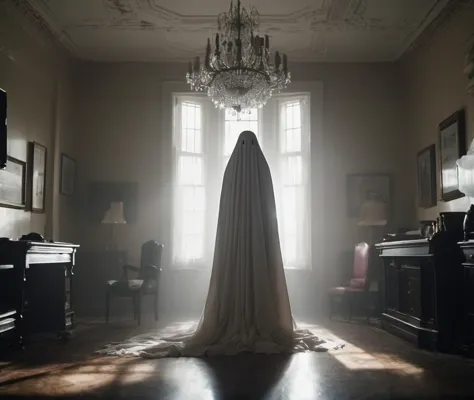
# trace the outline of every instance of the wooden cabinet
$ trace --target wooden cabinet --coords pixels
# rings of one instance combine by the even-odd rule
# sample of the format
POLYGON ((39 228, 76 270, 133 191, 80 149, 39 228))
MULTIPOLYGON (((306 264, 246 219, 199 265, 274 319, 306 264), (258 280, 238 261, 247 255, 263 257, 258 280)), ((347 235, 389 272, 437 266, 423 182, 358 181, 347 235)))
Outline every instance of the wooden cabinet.
POLYGON ((466 242, 460 242, 459 244, 464 254, 464 261, 462 264, 462 278, 461 301, 461 317, 460 348, 462 353, 474 358, 474 239, 466 242))
POLYGON ((0 272, 1 280, 0 303, 3 308, 0 318, 1 331, 7 332, 13 330, 16 336, 18 344, 22 346, 26 337, 30 334, 40 332, 65 333, 74 326, 74 312, 71 307, 71 296, 73 272, 75 261, 75 255, 78 245, 63 243, 37 242, 25 240, 16 241, 4 240, 0 246, 0 272))
POLYGON ((8 265, 0 265, 0 335, 5 336, 11 336, 15 328, 16 310, 14 285, 13 287, 12 282, 14 282, 15 274, 14 266, 12 264, 8 265))
POLYGON ((459 348, 459 333, 461 329, 460 321, 461 311, 459 305, 461 301, 462 275, 462 266, 463 254, 457 243, 460 231, 455 234, 444 232, 439 232, 430 239, 421 239, 384 242, 376 245, 383 260, 383 266, 385 290, 382 320, 383 327, 393 333, 414 343, 419 347, 447 352, 456 352, 459 348))

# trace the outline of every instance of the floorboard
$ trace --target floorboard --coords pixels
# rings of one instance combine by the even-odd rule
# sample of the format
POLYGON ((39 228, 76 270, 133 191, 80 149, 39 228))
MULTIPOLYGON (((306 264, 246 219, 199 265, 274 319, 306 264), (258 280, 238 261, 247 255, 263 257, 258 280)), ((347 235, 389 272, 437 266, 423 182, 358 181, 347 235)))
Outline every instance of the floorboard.
POLYGON ((139 328, 131 321, 116 320, 106 325, 102 320, 82 319, 74 336, 68 343, 46 336, 33 338, 27 349, 21 352, 3 352, 0 357, 0 398, 25 399, 37 398, 88 399, 96 398, 125 399, 213 400, 224 399, 335 399, 445 399, 468 398, 474 396, 474 362, 460 357, 426 352, 416 349, 409 344, 381 330, 359 323, 324 321, 310 327, 344 341, 345 348, 327 353, 302 353, 291 355, 274 355, 270 356, 250 354, 202 359, 190 358, 147 360, 131 357, 123 358, 94 356, 92 352, 109 342, 122 340, 136 334, 159 328, 150 322, 139 328))

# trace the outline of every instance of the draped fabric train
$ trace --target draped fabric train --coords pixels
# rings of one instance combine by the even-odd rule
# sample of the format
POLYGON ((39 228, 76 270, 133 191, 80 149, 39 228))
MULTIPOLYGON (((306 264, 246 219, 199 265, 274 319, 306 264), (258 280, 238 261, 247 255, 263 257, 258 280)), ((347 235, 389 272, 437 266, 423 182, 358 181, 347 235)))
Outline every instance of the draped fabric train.
POLYGON ((208 294, 201 320, 195 329, 179 332, 171 337, 161 338, 157 335, 140 335, 121 343, 109 345, 98 353, 116 355, 132 354, 155 358, 170 356, 196 356, 224 354, 229 355, 241 352, 276 353, 308 350, 323 351, 328 349, 329 345, 308 330, 297 330, 293 320, 282 261, 272 180, 269 167, 254 134, 248 130, 240 135, 225 171, 221 193, 218 222, 213 264, 208 294))

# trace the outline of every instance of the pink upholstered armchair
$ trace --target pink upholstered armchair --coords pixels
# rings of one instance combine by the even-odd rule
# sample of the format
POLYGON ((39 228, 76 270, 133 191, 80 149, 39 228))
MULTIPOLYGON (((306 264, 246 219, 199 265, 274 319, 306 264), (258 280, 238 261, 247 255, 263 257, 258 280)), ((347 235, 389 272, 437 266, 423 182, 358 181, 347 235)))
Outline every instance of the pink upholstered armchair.
POLYGON ((348 314, 349 319, 351 319, 354 307, 358 300, 365 301, 366 299, 370 283, 367 277, 368 275, 370 252, 370 247, 367 243, 363 242, 356 245, 354 251, 354 258, 352 276, 350 280, 343 285, 335 287, 329 289, 329 317, 331 318, 335 310, 336 303, 339 303, 348 314))

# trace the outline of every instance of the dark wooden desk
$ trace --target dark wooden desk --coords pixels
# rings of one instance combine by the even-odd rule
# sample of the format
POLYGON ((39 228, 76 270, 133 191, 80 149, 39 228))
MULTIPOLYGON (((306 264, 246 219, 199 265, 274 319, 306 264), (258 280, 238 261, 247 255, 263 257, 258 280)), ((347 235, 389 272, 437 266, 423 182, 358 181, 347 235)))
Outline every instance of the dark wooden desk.
POLYGON ((19 241, 3 241, 0 245, 0 278, 2 282, 0 296, 0 328, 4 320, 5 332, 13 330, 19 345, 23 346, 26 337, 30 334, 41 332, 52 332, 60 334, 67 334, 74 326, 74 313, 71 303, 72 282, 76 251, 79 245, 57 242, 53 243, 45 242, 19 241), (5 321, 14 318, 14 325, 5 321))
POLYGON ((461 302, 460 307, 462 316, 461 317, 461 340, 460 347, 461 353, 470 357, 474 357, 474 240, 459 242, 459 244, 464 254, 464 259, 462 265, 462 288, 460 292, 461 298, 461 302))
POLYGON ((401 337, 411 341, 419 347, 446 352, 458 352, 459 346, 460 312, 460 299, 462 275, 462 264, 463 254, 455 240, 460 236, 446 232, 439 232, 431 239, 404 240, 380 243, 376 245, 383 260, 385 287, 384 310, 382 316, 382 323, 384 328, 401 337))

